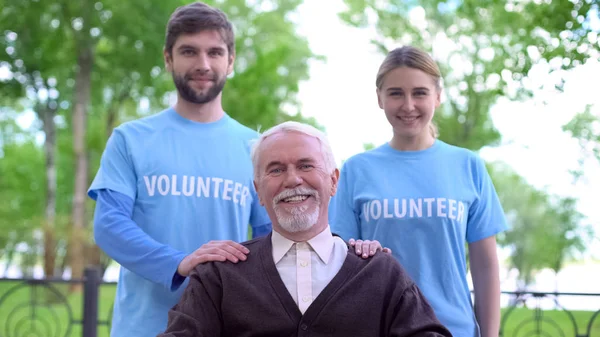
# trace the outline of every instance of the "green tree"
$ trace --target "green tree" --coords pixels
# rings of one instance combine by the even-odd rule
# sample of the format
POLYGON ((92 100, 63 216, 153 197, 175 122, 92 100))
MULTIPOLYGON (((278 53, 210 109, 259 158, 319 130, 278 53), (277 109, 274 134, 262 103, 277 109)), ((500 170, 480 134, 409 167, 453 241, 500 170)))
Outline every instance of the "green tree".
POLYGON ((12 143, 2 145, 2 155, 0 159, 0 207, 0 255, 6 258, 9 265, 14 256, 18 243, 22 242, 27 243, 28 249, 35 250, 38 242, 34 241, 33 231, 39 231, 44 208, 43 199, 37 195, 43 194, 44 186, 44 160, 42 150, 36 145, 31 137, 18 137, 21 139, 12 143))
POLYGON ((45 197, 44 216, 37 220, 43 223, 44 241, 44 270, 47 277, 54 274, 55 247, 56 193, 56 129, 54 121, 59 105, 59 83, 56 79, 66 76, 68 66, 60 67, 61 62, 68 62, 68 49, 60 48, 61 42, 60 33, 46 35, 48 29, 64 32, 53 23, 53 18, 61 9, 48 3, 24 1, 3 1, 0 22, 7 25, 2 31, 4 35, 0 42, 2 59, 9 60, 1 65, 10 70, 11 75, 8 81, 1 83, 0 88, 13 102, 21 101, 21 110, 32 110, 37 116, 45 135, 44 139, 45 173, 45 197), (45 29, 35 29, 45 25, 45 29))
POLYGON ((487 166, 494 183, 498 188, 498 193, 511 229, 499 237, 499 242, 513 250, 509 260, 509 265, 519 271, 520 288, 525 288, 532 282, 536 271, 545 268, 550 268, 557 273, 562 267, 565 261, 575 253, 585 250, 584 243, 586 236, 590 234, 587 227, 583 226, 583 215, 576 210, 576 199, 554 197, 529 185, 525 180, 504 163, 493 163, 487 166))

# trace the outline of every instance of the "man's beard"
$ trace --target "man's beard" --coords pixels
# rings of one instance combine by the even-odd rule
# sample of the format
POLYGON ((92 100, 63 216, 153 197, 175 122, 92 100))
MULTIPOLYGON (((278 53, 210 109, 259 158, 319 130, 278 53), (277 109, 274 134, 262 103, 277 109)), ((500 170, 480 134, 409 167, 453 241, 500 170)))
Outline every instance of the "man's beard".
POLYGON ((316 190, 300 187, 290 190, 286 190, 284 191, 274 198, 273 203, 274 210, 279 224, 283 229, 290 233, 293 233, 305 231, 311 228, 318 220, 320 209, 319 203, 320 199, 318 192, 316 190), (312 212, 307 210, 311 205, 304 205, 292 208, 291 210, 285 210, 278 206, 279 201, 293 195, 310 195, 315 198, 316 206, 312 212))
POLYGON ((193 78, 187 74, 180 76, 172 72, 172 76, 176 87, 181 98, 189 102, 197 104, 204 104, 209 102, 213 100, 217 97, 224 87, 227 78, 217 79, 219 78, 213 78, 214 85, 208 89, 207 93, 198 93, 187 83, 193 78))

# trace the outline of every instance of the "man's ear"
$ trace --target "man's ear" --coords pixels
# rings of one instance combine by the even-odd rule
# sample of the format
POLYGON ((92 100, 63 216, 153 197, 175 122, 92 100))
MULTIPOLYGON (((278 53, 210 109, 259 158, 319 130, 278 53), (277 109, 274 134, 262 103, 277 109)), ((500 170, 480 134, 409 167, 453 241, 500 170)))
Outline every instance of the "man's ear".
POLYGON ((333 196, 336 194, 337 190, 338 183, 339 177, 339 173, 340 175, 339 169, 336 168, 332 174, 331 175, 332 183, 331 196, 333 196))
POLYGON ((227 76, 228 76, 232 73, 234 69, 235 57, 236 57, 235 53, 231 53, 233 54, 229 55, 229 64, 227 70, 227 76))
POLYGON ((172 54, 168 51, 165 49, 163 49, 163 55, 165 66, 166 69, 169 73, 173 71, 172 60, 172 54))
POLYGON ((256 181, 257 180, 253 180, 253 184, 258 196, 259 200, 261 206, 265 206, 265 205, 262 199, 261 194, 262 193, 259 193, 258 187, 256 181))

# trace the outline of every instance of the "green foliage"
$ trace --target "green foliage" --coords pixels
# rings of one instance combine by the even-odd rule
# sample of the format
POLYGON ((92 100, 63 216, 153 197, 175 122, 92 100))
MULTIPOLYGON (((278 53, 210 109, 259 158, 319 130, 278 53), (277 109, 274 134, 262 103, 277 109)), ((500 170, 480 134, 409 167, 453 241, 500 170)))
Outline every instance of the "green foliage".
MULTIPOLYGON (((373 41, 383 53, 407 43, 433 53, 441 69, 448 101, 435 118, 440 130, 440 138, 452 144, 476 150, 484 146, 499 144, 500 135, 494 127, 489 115, 490 108, 500 96, 521 99, 529 97, 533 88, 527 86, 527 77, 533 65, 539 62, 548 62, 552 72, 573 67, 582 63, 600 49, 594 38, 587 18, 593 5, 597 7, 598 1, 558 1, 524 2, 467 0, 452 2, 433 0, 413 1, 395 0, 387 1, 345 0, 348 9, 339 15, 348 24, 359 27, 373 25, 377 30, 379 37, 373 41)), ((561 87, 562 81, 546 84, 561 87)))
POLYGON ((296 98, 299 82, 308 79, 308 61, 312 58, 318 58, 310 51, 307 40, 295 34, 295 24, 284 18, 302 2, 298 0, 279 0, 277 6, 270 11, 260 12, 244 6, 243 1, 231 1, 219 6, 230 16, 236 27, 236 61, 233 78, 228 81, 223 98, 224 109, 234 118, 251 128, 264 130, 272 126, 287 120, 303 121, 316 125, 315 120, 303 118, 299 113, 299 104, 296 98))
MULTIPOLYGON (((594 158, 600 162, 600 115, 592 113, 592 106, 588 105, 584 111, 579 113, 573 117, 573 119, 563 126, 563 130, 570 134, 573 138, 578 139, 582 154, 580 161, 580 166, 583 166, 584 162, 589 158, 594 158)), ((579 170, 572 172, 575 178, 579 178, 584 174, 580 168, 579 170)))
POLYGON ((8 254, 14 246, 13 242, 30 241, 32 230, 40 227, 44 211, 43 197, 45 188, 44 179, 44 161, 42 152, 31 139, 26 139, 21 142, 9 144, 3 147, 4 156, 0 160, 0 209, 0 255, 8 254))
POLYGON ((376 146, 372 143, 367 143, 363 144, 363 147, 365 151, 368 151, 374 149, 376 146))
POLYGON ((511 229, 499 237, 499 242, 513 250, 508 263, 519 271, 519 278, 522 282, 523 288, 532 282, 535 272, 545 268, 550 268, 557 272, 561 269, 566 259, 583 250, 586 237, 590 235, 587 227, 582 226, 583 217, 576 209, 576 200, 569 198, 555 198, 529 185, 524 179, 503 163, 494 163, 487 166, 495 186, 502 187, 497 190, 511 229))

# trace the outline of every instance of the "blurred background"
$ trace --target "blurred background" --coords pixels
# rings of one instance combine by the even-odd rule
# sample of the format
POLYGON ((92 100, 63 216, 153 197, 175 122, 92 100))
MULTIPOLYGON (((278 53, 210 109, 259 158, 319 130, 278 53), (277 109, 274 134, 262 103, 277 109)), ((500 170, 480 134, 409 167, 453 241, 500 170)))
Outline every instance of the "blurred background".
MULTIPOLYGON (((262 130, 288 119, 309 122, 327 132, 340 168, 348 157, 389 141, 392 132, 375 98, 375 76, 387 50, 411 43, 433 54, 444 75, 443 104, 434 116, 443 141, 478 152, 485 159, 509 221, 510 230, 499 236, 502 290, 507 292, 600 293, 600 39, 600 0, 379 0, 217 0, 205 2, 225 11, 236 27, 236 66, 224 89, 224 107, 228 114, 249 127, 262 130)), ((81 279, 86 266, 99 266, 103 281, 116 281, 119 269, 92 241, 94 203, 85 194, 97 170, 107 138, 119 124, 160 111, 174 103, 175 95, 171 77, 164 69, 162 54, 166 22, 174 9, 191 1, 175 0, 78 0, 0 0, 0 277, 81 279)), ((510 308, 560 311, 564 307, 582 314, 581 331, 600 335, 600 319, 592 320, 600 305, 600 296, 562 296, 548 301, 526 300, 514 295, 503 297, 504 317, 510 308)), ((81 288, 75 284, 60 290, 61 295, 80 310, 81 288)), ((19 283, 0 281, 0 314, 8 301, 2 294, 19 283)), ((110 303, 115 287, 103 292, 102 298, 110 303)), ((20 294, 9 292, 17 304, 20 294)), ((0 330, 9 324, 0 319, 0 330)))

